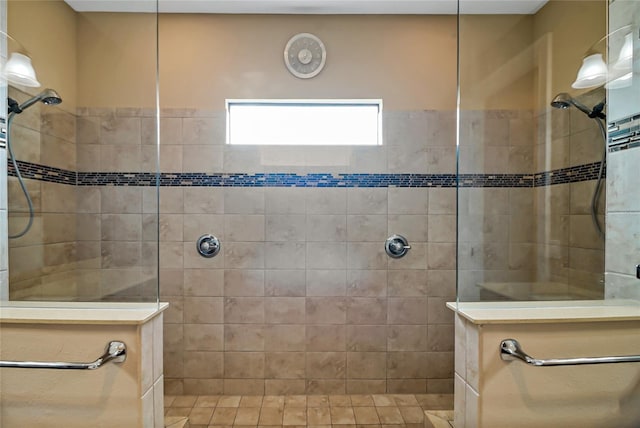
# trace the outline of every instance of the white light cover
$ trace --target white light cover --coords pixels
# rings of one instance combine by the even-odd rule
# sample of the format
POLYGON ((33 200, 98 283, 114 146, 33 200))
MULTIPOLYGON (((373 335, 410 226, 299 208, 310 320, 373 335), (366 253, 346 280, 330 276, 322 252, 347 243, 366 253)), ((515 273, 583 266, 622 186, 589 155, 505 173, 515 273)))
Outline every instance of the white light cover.
POLYGON ((4 77, 11 83, 29 87, 37 87, 41 86, 36 77, 35 71, 31 63, 31 59, 26 55, 15 52, 13 52, 6 64, 4 72, 4 77))
POLYGON ((625 34, 624 43, 620 51, 617 59, 614 63, 613 68, 617 70, 632 70, 633 48, 633 35, 634 34, 630 33, 626 35, 625 34))
POLYGON ((607 75, 607 67, 603 59, 602 54, 598 53, 587 56, 583 59, 583 63, 578 72, 576 80, 571 86, 575 89, 582 89, 600 86, 606 83, 607 75))
POLYGON ((633 72, 630 72, 622 76, 609 82, 605 86, 605 88, 610 89, 619 89, 631 86, 633 82, 633 72))

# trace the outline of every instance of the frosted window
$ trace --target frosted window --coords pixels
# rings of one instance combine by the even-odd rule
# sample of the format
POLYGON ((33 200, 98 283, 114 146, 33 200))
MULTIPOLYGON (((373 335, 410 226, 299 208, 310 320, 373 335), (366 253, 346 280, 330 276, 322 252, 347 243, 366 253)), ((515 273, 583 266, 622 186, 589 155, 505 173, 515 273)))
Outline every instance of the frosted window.
POLYGON ((381 123, 382 100, 227 100, 227 143, 235 145, 364 145, 382 145, 381 123))

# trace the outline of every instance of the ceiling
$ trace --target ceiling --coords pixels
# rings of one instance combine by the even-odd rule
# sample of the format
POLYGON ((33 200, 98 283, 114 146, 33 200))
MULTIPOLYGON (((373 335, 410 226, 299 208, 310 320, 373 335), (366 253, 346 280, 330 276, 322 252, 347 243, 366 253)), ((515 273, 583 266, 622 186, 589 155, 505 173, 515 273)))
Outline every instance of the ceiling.
MULTIPOLYGON (((162 13, 227 13, 240 14, 247 13, 270 14, 456 14, 458 9, 458 0, 158 0, 158 7, 155 0, 64 0, 75 10, 81 12, 155 12, 157 6, 162 13)), ((464 14, 534 14, 549 0, 460 0, 460 12, 464 14)))

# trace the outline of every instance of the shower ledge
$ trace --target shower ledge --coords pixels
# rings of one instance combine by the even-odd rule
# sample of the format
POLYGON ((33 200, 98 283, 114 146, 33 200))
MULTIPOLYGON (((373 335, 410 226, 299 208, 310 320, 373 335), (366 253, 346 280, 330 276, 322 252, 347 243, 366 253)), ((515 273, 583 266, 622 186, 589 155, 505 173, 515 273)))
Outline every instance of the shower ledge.
POLYGON ((474 324, 507 324, 575 322, 612 321, 627 321, 640 320, 640 301, 632 300, 613 299, 596 301, 592 300, 550 301, 496 302, 448 302, 447 307, 474 324))
POLYGON ((40 302, 26 301, 14 302, 6 301, 0 303, 0 323, 24 323, 33 324, 46 323, 69 324, 143 324, 162 312, 168 307, 168 303, 141 303, 87 302, 40 302))

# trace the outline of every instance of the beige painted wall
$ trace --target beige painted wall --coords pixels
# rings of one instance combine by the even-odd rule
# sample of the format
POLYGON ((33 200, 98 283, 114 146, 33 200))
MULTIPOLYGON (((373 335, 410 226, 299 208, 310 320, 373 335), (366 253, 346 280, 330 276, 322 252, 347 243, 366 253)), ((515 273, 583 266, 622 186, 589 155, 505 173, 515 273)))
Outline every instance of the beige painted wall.
MULTIPOLYGON (((44 88, 52 88, 58 91, 63 99, 62 109, 75 113, 76 101, 76 13, 65 3, 61 0, 38 1, 8 0, 7 4, 8 12, 8 31, 10 35, 21 43, 31 56, 33 64, 42 87, 38 88, 21 88, 33 95, 37 94, 44 88)), ((15 45, 9 42, 9 50, 12 52, 15 45)))
POLYGON ((533 74, 535 70, 532 43, 533 17, 529 15, 465 15, 460 18, 460 85, 461 109, 466 110, 513 109, 528 109, 532 107, 532 94, 533 74))
POLYGON ((537 62, 540 72, 536 86, 536 107, 544 109, 558 92, 568 92, 574 96, 590 90, 572 90, 571 85, 575 79, 584 55, 588 49, 606 34, 606 28, 607 0, 587 1, 551 0, 533 18, 533 34, 537 55, 537 62))
POLYGON ((92 13, 77 13, 78 106, 85 107, 155 107, 156 99, 156 60, 157 54, 156 31, 156 14, 92 13))
MULTIPOLYGON (((180 15, 160 15, 160 62, 161 106, 172 107, 223 110, 225 98, 383 98, 387 109, 451 109, 455 108, 456 52, 455 17, 431 16, 276 16, 230 15, 180 15), (320 76, 310 80, 297 79, 285 69, 282 52, 288 39, 298 32, 312 32, 322 39, 328 49, 327 64, 320 76)), ((78 23, 79 105, 107 107, 124 106, 153 106, 155 21, 150 15, 80 14, 78 23)))

